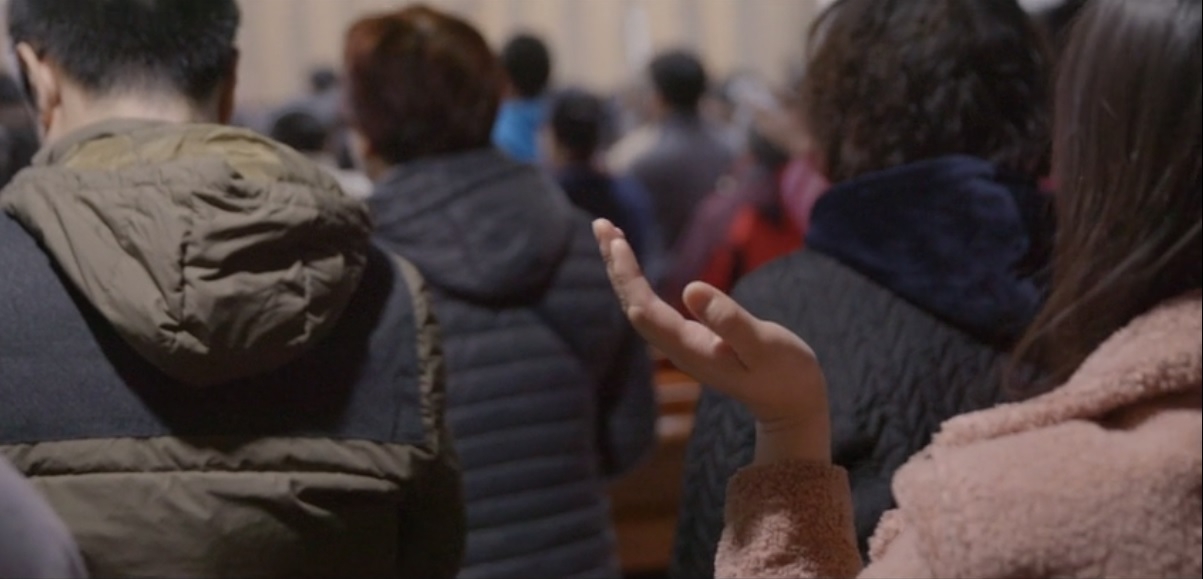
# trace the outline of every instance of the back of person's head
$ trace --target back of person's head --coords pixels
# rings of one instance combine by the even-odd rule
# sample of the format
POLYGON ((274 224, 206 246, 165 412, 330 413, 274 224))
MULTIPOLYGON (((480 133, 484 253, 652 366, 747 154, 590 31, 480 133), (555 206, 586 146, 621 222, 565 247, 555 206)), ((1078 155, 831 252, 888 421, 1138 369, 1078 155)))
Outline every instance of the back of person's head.
POLYGON ((1036 391, 1060 384, 1111 334, 1157 304, 1203 286, 1203 250, 1201 204, 1201 178, 1203 103, 1203 62, 1201 58, 1201 0, 1091 0, 1071 34, 1056 91, 1054 170, 1063 187, 1057 197, 1059 227, 1054 259, 1053 288, 1046 305, 1019 348, 1019 357, 1048 372, 1048 381, 1037 385, 1036 391))
POLYGON ((803 114, 822 168, 831 182, 840 182, 868 173, 931 158, 956 154, 977 156, 1010 170, 1034 176, 1046 169, 1049 125, 1048 103, 1051 80, 1051 60, 1045 37, 1015 0, 839 0, 822 14, 812 29, 810 55, 800 93, 803 114))
POLYGON ((587 162, 593 158, 599 147, 606 118, 606 107, 602 99, 586 91, 572 89, 563 91, 553 102, 550 115, 550 129, 556 144, 573 162, 587 162))
POLYGON ((310 72, 309 79, 309 87, 312 94, 321 94, 337 88, 339 79, 336 71, 329 67, 319 67, 310 72))
POLYGON ((315 114, 302 110, 286 111, 275 119, 269 131, 269 136, 273 139, 286 145, 300 152, 311 154, 320 153, 326 150, 330 136, 329 128, 315 114))
POLYGON ((790 153, 780 145, 767 138, 753 127, 748 132, 748 138, 747 147, 748 153, 754 162, 761 167, 774 171, 779 170, 786 166, 791 160, 790 153))
POLYGON ((510 39, 502 49, 500 58, 510 83, 520 98, 535 98, 544 93, 550 81, 552 66, 551 54, 545 43, 539 38, 530 34, 519 34, 510 39))
POLYGON ((708 77, 704 66, 697 56, 687 51, 674 50, 655 57, 649 67, 649 75, 656 93, 661 101, 670 109, 676 112, 693 113, 697 111, 699 103, 708 88, 708 77))
POLYGON ((488 146, 504 83, 504 76, 500 63, 481 34, 465 20, 424 6, 415 6, 367 18, 354 23, 347 36, 345 50, 348 102, 352 125, 365 139, 370 154, 392 165, 423 157, 465 151, 488 146))
POLYGON ((119 93, 161 93, 185 97, 194 103, 203 103, 215 96, 223 83, 231 80, 237 57, 235 37, 240 21, 240 12, 235 0, 9 0, 8 21, 11 40, 18 45, 25 44, 38 56, 51 62, 69 79, 95 99, 119 93))

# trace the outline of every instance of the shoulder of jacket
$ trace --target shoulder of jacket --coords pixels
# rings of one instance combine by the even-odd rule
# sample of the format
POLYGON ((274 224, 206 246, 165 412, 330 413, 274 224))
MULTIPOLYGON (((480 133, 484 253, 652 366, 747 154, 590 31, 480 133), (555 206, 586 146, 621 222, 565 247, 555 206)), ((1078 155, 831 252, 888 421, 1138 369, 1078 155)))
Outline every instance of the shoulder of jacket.
POLYGON ((422 417, 429 444, 435 448, 447 443, 443 436, 446 427, 445 420, 447 373, 441 331, 437 320, 428 285, 418 268, 398 254, 388 251, 389 257, 406 287, 412 306, 415 324, 415 345, 417 353, 421 397, 426 404, 422 417))
POLYGON ((740 280, 732 292, 735 299, 758 315, 757 310, 771 309, 788 304, 792 308, 807 308, 808 304, 849 303, 853 300, 873 297, 884 292, 855 271, 820 253, 809 249, 803 249, 791 253, 765 264, 740 280))
POLYGON ((1200 522, 1201 422, 1197 394, 1194 401, 1167 399, 1141 404, 1140 412, 1096 420, 1073 420, 958 446, 934 446, 916 456, 894 478, 894 491, 907 525, 917 531, 918 543, 938 576, 1165 576, 1198 575, 1200 568, 1200 522))

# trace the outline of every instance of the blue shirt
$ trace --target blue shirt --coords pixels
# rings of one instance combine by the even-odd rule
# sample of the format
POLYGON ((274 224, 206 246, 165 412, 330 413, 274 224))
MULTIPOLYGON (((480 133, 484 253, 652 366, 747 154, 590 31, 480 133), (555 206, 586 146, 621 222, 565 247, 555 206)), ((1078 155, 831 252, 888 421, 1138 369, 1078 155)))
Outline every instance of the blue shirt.
POLYGON ((544 98, 512 99, 502 102, 492 133, 492 140, 496 146, 516 160, 529 163, 537 163, 539 155, 537 140, 538 133, 547 115, 547 105, 544 98))

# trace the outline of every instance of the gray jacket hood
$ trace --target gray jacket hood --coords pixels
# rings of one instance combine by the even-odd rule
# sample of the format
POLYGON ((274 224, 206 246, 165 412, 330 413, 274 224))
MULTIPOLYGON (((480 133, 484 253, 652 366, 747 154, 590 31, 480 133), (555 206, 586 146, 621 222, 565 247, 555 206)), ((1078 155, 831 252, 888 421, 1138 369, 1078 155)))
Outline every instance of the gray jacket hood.
POLYGON ((568 254, 575 210, 562 192, 535 167, 517 162, 492 148, 470 152, 419 160, 398 166, 379 183, 369 202, 377 227, 377 235, 420 269, 430 285, 467 300, 485 303, 509 302, 535 296, 545 289, 568 254))

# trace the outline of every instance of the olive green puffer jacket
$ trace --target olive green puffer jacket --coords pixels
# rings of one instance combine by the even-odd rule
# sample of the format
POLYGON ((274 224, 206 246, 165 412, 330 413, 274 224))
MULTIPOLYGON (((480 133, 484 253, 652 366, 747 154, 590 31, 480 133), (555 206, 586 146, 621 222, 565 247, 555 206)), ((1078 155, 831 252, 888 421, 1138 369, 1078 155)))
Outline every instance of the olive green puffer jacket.
POLYGON ((0 453, 32 480, 72 531, 91 573, 98 576, 454 576, 465 539, 459 469, 443 422, 444 372, 437 331, 417 270, 369 242, 371 224, 364 207, 301 155, 250 132, 226 127, 115 120, 90 127, 57 141, 0 195, 0 433, 0 453))

